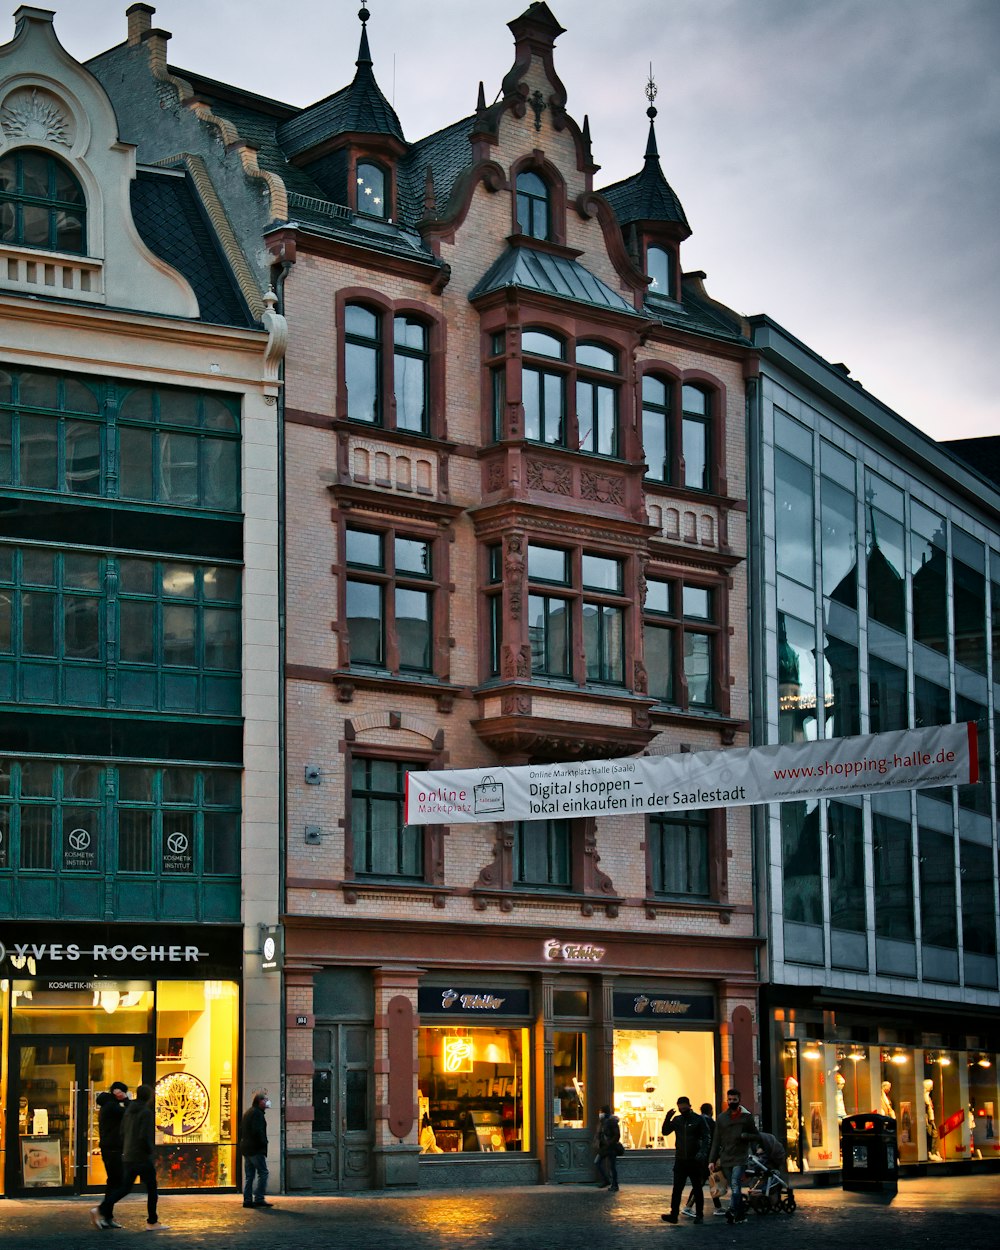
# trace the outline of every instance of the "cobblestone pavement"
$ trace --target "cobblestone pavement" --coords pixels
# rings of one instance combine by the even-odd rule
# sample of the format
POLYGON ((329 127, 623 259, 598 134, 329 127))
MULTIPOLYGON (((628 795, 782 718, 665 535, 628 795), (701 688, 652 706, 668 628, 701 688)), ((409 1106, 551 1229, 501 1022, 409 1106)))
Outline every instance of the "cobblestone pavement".
POLYGON ((993 1250, 1000 1242, 1000 1174, 953 1178, 935 1177, 903 1181, 894 1200, 831 1189, 802 1189, 795 1214, 754 1217, 738 1227, 708 1216, 700 1227, 685 1220, 675 1228, 659 1220, 670 1199, 664 1186, 626 1186, 616 1195, 585 1186, 369 1194, 324 1198, 275 1195, 273 1210, 244 1211, 237 1195, 162 1196, 159 1215, 171 1228, 155 1235, 144 1231, 145 1207, 142 1197, 132 1197, 115 1210, 124 1231, 97 1231, 88 1220, 94 1197, 65 1200, 0 1200, 0 1247, 4 1250, 73 1250, 111 1241, 123 1250, 155 1240, 178 1246, 232 1250, 324 1250, 329 1247, 369 1250, 601 1250, 659 1250, 673 1242, 676 1250, 722 1250, 748 1243, 766 1250, 942 1250, 993 1250))

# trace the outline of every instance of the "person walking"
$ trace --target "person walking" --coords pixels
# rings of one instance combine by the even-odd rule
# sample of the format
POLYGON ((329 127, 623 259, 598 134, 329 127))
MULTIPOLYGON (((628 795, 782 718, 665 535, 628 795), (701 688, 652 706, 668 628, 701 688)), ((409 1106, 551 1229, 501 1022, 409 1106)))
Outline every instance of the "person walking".
MULTIPOLYGON (((110 1194, 123 1184, 123 1170, 122 1151, 123 1147, 122 1122, 127 1107, 128 1087, 123 1081, 113 1081, 108 1090, 97 1095, 99 1148, 106 1173, 106 1180, 104 1200, 108 1200, 110 1194)), ((96 1207, 91 1209, 91 1218, 95 1223, 104 1220, 96 1207)), ((121 1228, 120 1224, 112 1218, 103 1222, 108 1228, 121 1228)))
POLYGON ((712 1137, 704 1117, 693 1111, 689 1098, 682 1096, 677 1099, 677 1116, 673 1107, 667 1111, 661 1130, 664 1137, 675 1135, 675 1149, 671 1211, 660 1216, 665 1222, 677 1224, 685 1182, 691 1180, 695 1209, 694 1223, 703 1223, 703 1185, 712 1137))
MULTIPOLYGON (((726 1213, 722 1206, 721 1198, 728 1192, 728 1185, 721 1171, 709 1169, 706 1161, 707 1185, 714 1208, 713 1215, 723 1218, 726 1213)), ((700 1105, 699 1111, 709 1128, 710 1135, 714 1135, 715 1123, 714 1108, 711 1103, 705 1102, 700 1105)), ((685 1216, 694 1218, 695 1187, 693 1184, 681 1212, 685 1216)))
POLYGON ((611 1193, 619 1190, 617 1167, 617 1156, 622 1153, 620 1125, 618 1117, 612 1113, 611 1107, 606 1104, 601 1107, 598 1128, 595 1137, 595 1145, 597 1152, 596 1164, 601 1177, 598 1187, 608 1188, 611 1193))
POLYGON ((137 1179, 142 1180, 146 1188, 147 1202, 147 1221, 145 1226, 148 1231, 164 1231, 170 1227, 159 1221, 157 1212, 158 1192, 154 1159, 155 1137, 155 1124, 152 1087, 143 1083, 137 1088, 135 1099, 127 1105, 122 1121, 122 1183, 107 1195, 102 1203, 90 1212, 95 1226, 102 1229, 120 1227, 113 1219, 114 1206, 130 1193, 137 1179))
POLYGON ((742 1195, 741 1184, 750 1142, 758 1134, 753 1115, 740 1102, 740 1091, 734 1088, 727 1091, 727 1107, 718 1115, 710 1151, 710 1168, 720 1167, 731 1188, 731 1202, 726 1217, 729 1223, 742 1223, 746 1218, 742 1195))
POLYGON ((243 1207, 257 1209, 273 1207, 272 1203, 266 1200, 266 1187, 269 1173, 267 1163, 268 1140, 265 1113, 272 1105, 265 1093, 256 1093, 253 1098, 251 1105, 242 1118, 239 1145, 244 1163, 245 1182, 243 1193, 243 1207))

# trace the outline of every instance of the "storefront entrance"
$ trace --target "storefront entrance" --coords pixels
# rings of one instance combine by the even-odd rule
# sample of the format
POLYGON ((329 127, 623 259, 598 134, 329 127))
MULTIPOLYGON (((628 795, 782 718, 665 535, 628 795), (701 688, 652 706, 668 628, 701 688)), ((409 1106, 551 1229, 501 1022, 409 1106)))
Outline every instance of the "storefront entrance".
POLYGON ((124 1081, 132 1092, 144 1080, 151 1081, 154 1068, 152 1039, 142 1035, 72 1038, 64 1036, 35 1036, 10 1040, 10 1107, 17 1113, 8 1116, 6 1193, 16 1195, 79 1193, 103 1188, 106 1177, 99 1146, 96 1096, 114 1081, 124 1081))
POLYGON ((372 1028, 366 1024, 336 1024, 316 1027, 313 1037, 315 1069, 313 1079, 313 1142, 315 1150, 315 1188, 319 1191, 351 1191, 371 1188, 374 1176, 372 1111, 369 1078, 372 1066, 372 1028))

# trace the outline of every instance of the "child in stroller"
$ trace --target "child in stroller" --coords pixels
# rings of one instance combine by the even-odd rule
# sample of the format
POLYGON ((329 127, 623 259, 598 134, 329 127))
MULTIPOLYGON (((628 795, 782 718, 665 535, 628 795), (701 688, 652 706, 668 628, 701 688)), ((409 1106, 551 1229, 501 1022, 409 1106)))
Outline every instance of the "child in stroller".
POLYGON ((747 1207, 760 1215, 779 1211, 790 1213, 796 1209, 795 1194, 779 1170, 785 1162, 785 1151, 780 1141, 771 1134, 760 1131, 751 1141, 744 1176, 746 1187, 743 1192, 743 1200, 747 1207))

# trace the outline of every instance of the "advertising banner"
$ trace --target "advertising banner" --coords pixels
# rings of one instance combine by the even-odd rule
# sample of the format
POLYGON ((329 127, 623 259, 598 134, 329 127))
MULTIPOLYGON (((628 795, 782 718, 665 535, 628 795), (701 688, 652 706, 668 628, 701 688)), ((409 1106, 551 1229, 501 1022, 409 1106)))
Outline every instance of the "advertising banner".
POLYGON ((505 768, 409 772, 407 779, 405 823, 414 825, 589 817, 606 814, 643 813, 740 806, 978 782, 976 724, 968 723, 766 747, 505 768))

